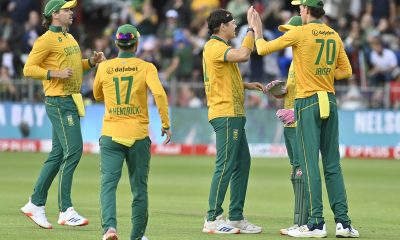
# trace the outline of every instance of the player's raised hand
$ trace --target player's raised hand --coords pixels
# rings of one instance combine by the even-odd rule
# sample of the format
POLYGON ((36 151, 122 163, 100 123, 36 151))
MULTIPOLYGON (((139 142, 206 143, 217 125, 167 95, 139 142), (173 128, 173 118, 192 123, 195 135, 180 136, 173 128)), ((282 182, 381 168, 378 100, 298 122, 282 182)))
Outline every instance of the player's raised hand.
POLYGON ((162 132, 161 136, 167 135, 166 136, 166 138, 163 143, 165 145, 169 143, 171 139, 172 133, 170 129, 166 129, 162 128, 161 131, 162 132))
POLYGON ((253 27, 252 23, 253 19, 253 14, 255 10, 254 10, 253 6, 250 6, 250 7, 247 12, 247 19, 248 27, 251 28, 253 27))
POLYGON ((252 16, 252 21, 251 19, 253 29, 254 29, 256 39, 257 38, 263 37, 262 31, 263 32, 262 26, 262 22, 259 13, 255 10, 254 9, 252 16))

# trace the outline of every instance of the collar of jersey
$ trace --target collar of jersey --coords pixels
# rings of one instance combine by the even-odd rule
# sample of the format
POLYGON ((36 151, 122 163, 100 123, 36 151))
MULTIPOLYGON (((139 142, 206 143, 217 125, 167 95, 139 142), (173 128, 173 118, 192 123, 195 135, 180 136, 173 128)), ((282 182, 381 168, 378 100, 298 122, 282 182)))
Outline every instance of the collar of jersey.
POLYGON ((217 36, 213 35, 209 38, 211 39, 215 39, 223 42, 227 45, 228 45, 226 41, 223 39, 217 36))
POLYGON ((49 28, 50 31, 57 33, 63 33, 61 34, 66 35, 66 32, 64 32, 61 26, 56 26, 50 25, 49 28))
POLYGON ((135 57, 135 54, 134 53, 124 52, 119 52, 118 57, 119 58, 130 58, 135 57))
POLYGON ((49 25, 49 30, 53 32, 57 32, 55 33, 59 32, 62 32, 62 27, 60 26, 55 26, 51 25, 50 27, 49 25))
POLYGON ((311 23, 323 24, 322 23, 322 21, 320 20, 311 20, 313 21, 309 21, 308 24, 311 23))

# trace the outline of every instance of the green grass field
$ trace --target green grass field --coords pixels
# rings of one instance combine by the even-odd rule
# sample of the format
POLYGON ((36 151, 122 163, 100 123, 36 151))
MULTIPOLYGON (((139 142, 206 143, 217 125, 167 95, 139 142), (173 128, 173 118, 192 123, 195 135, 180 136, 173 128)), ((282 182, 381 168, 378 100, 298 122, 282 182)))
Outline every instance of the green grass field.
MULTIPOLYGON (((214 239, 283 239, 287 238, 278 234, 278 229, 292 225, 292 191, 289 179, 289 168, 287 159, 253 159, 245 211, 245 217, 264 228, 264 233, 256 235, 238 235, 228 236, 203 234, 201 231, 207 207, 208 192, 213 168, 214 159, 210 157, 192 157, 176 156, 170 157, 152 156, 149 184, 150 216, 146 235, 151 240, 191 240, 214 239)), ((69 240, 82 239, 87 240, 102 239, 99 212, 99 155, 84 155, 75 173, 72 197, 76 209, 83 215, 89 218, 90 222, 88 226, 75 228, 58 226, 56 222, 58 218, 56 184, 51 187, 46 207, 47 217, 55 228, 51 230, 40 229, 21 214, 19 209, 26 203, 31 192, 46 154, 24 153, 0 153, 0 180, 1 184, 0 213, 0 226, 2 239, 57 240, 69 240)), ((342 163, 353 225, 359 229, 362 239, 400 239, 400 191, 399 179, 400 161, 374 160, 355 160, 345 159, 342 163)), ((127 240, 130 232, 131 198, 127 176, 127 170, 125 169, 117 193, 118 230, 120 239, 127 240)), ((329 238, 334 238, 334 226, 333 217, 324 194, 324 208, 329 238)), ((228 201, 223 204, 226 210, 228 201)))

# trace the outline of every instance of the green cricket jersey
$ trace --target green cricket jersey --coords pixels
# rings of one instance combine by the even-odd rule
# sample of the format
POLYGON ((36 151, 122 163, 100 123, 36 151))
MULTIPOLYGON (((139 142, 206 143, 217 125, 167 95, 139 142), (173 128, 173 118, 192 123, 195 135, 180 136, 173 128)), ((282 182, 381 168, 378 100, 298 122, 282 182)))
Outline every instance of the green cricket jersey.
POLYGON ((244 106, 244 88, 242 78, 237 63, 226 61, 226 54, 232 48, 224 40, 213 35, 210 40, 206 44, 203 53, 203 68, 205 89, 207 98, 208 112, 208 119, 211 120, 218 117, 241 117, 245 115, 244 106))
POLYGON ((34 44, 23 70, 25 77, 29 77, 42 80, 44 91, 46 96, 67 96, 76 93, 80 93, 82 81, 83 70, 88 70, 90 67, 88 59, 82 59, 81 51, 79 45, 71 34, 62 32, 62 27, 50 26, 48 31, 37 39, 34 44), (66 68, 72 68, 73 74, 69 79, 63 79, 53 78, 49 79, 49 71, 56 70, 62 70, 66 68))
POLYGON ((152 64, 135 57, 134 54, 126 53, 120 53, 118 58, 113 59, 100 63, 98 69, 94 82, 93 91, 96 100, 100 100, 105 102, 105 113, 103 121, 102 135, 129 140, 133 140, 142 139, 148 136, 148 126, 149 122, 148 109, 148 90, 150 89, 155 99, 155 101, 160 113, 163 128, 167 130, 170 126, 168 111, 168 103, 166 94, 158 76, 157 68, 152 64))
POLYGON ((323 91, 335 93, 333 81, 351 77, 352 71, 351 66, 344 49, 342 41, 337 33, 332 29, 318 20, 314 20, 305 25, 294 28, 275 40, 268 42, 261 38, 256 40, 257 54, 264 55, 292 46, 293 50, 293 58, 294 68, 296 72, 296 98, 305 98, 313 95, 318 91, 323 91))

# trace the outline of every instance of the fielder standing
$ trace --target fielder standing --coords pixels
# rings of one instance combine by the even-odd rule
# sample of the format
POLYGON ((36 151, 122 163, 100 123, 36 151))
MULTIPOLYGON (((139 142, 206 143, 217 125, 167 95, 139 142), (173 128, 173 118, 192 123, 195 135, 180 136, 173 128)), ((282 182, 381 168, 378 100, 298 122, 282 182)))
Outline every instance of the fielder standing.
POLYGON ((20 210, 38 225, 43 228, 52 228, 45 215, 45 207, 48 191, 56 175, 59 174, 58 193, 58 206, 60 213, 58 224, 62 225, 79 226, 87 225, 89 223, 87 219, 81 216, 74 210, 71 199, 71 190, 73 174, 81 158, 83 146, 80 124, 80 117, 84 116, 84 107, 81 94, 82 76, 83 70, 88 70, 104 59, 103 53, 96 53, 89 59, 82 59, 81 51, 78 44, 72 35, 67 32, 73 20, 73 13, 71 9, 76 6, 77 1, 51 0, 45 5, 44 14, 44 24, 48 31, 36 40, 24 67, 24 76, 42 80, 45 94, 45 105, 47 114, 52 124, 52 149, 42 169, 29 202, 20 210))
POLYGON ((253 13, 253 23, 255 31, 257 52, 261 55, 269 54, 292 45, 294 58, 293 60, 296 78, 295 114, 297 121, 296 137, 299 150, 299 157, 305 182, 307 202, 309 211, 308 224, 288 231, 288 235, 295 237, 326 237, 327 233, 323 216, 321 181, 319 166, 319 151, 321 151, 325 179, 330 205, 333 212, 336 224, 336 237, 359 237, 358 231, 352 227, 348 212, 347 199, 340 162, 338 138, 338 117, 334 85, 334 80, 344 79, 350 77, 352 73, 351 66, 344 50, 343 44, 338 34, 332 29, 319 20, 325 13, 323 9, 324 4, 322 0, 303 0, 299 1, 292 1, 293 4, 300 4, 300 14, 304 25, 289 31, 279 38, 269 42, 265 41, 262 37, 262 25, 258 12, 253 13))
MULTIPOLYGON (((279 109, 276 114, 279 119, 284 123, 284 135, 285 143, 291 166, 292 166, 291 173, 291 180, 294 192, 294 225, 287 228, 280 229, 280 233, 283 235, 287 235, 289 230, 291 230, 303 225, 307 224, 308 218, 308 212, 304 184, 304 179, 302 176, 302 170, 300 165, 298 148, 296 142, 296 126, 297 124, 294 119, 295 86, 295 73, 293 63, 291 63, 289 68, 288 77, 285 88, 283 88, 283 93, 278 93, 279 97, 284 96, 284 109, 279 109)), ((285 32, 303 24, 300 16, 293 16, 287 24, 281 25, 278 27, 278 31, 285 32)), ((279 80, 274 80, 266 86, 266 91, 272 90, 275 85, 278 84, 279 80)))
MULTIPOLYGON (((247 61, 254 46, 254 31, 250 27, 240 49, 233 49, 227 42, 235 37, 236 24, 231 13, 221 8, 211 13, 207 20, 210 36, 210 40, 206 43, 203 53, 203 68, 205 89, 207 97, 208 113, 208 118, 216 134, 216 146, 217 152, 215 170, 212 180, 209 198, 209 208, 202 232, 208 233, 260 233, 262 228, 251 223, 244 219, 243 212, 247 188, 251 159, 244 126, 246 121, 244 109, 244 89, 255 90, 264 90, 261 83, 243 83, 237 63, 247 61), (223 211, 222 206, 229 183, 231 196, 229 211, 229 220, 225 221, 222 215, 223 211)), ((247 12, 250 13, 254 10, 252 6, 247 12)), ((248 14, 248 20, 251 15, 248 14)))
POLYGON ((163 144, 169 143, 171 136, 167 97, 158 77, 158 72, 154 65, 140 59, 135 56, 138 47, 140 34, 134 26, 128 24, 120 26, 117 30, 115 43, 119 50, 118 57, 100 64, 95 78, 93 90, 94 96, 97 101, 105 101, 105 113, 103 121, 102 135, 100 141, 101 161, 100 165, 101 177, 100 205, 101 209, 101 222, 104 233, 103 240, 117 240, 116 198, 115 194, 120 177, 123 164, 125 159, 128 168, 131 191, 133 196, 132 207, 132 228, 130 239, 135 240, 145 239, 144 235, 148 219, 148 195, 147 188, 150 160, 150 151, 151 141, 148 135, 148 126, 149 122, 147 98, 148 88, 152 92, 161 117, 162 125, 161 133, 168 135, 163 144))

